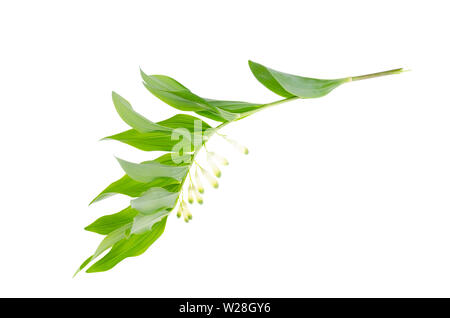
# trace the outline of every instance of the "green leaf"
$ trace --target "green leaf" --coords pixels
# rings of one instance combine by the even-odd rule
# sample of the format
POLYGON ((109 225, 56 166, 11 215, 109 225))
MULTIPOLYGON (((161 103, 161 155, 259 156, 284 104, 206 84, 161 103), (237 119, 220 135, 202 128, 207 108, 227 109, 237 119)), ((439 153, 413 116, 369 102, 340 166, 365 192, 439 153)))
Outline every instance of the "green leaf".
POLYGON ((350 78, 333 79, 329 80, 311 78, 298 76, 280 72, 269 68, 255 62, 249 61, 249 65, 252 72, 259 82, 275 93, 284 97, 316 98, 324 96, 340 85, 350 80, 350 78))
POLYGON ((231 112, 226 111, 220 108, 215 107, 211 105, 209 106, 213 109, 212 110, 198 111, 196 113, 208 118, 221 122, 230 122, 238 118, 239 117, 238 115, 231 112))
POLYGON ((184 166, 189 165, 193 158, 193 154, 186 154, 182 156, 180 156, 181 162, 178 163, 173 161, 172 153, 167 153, 155 159, 150 161, 145 161, 141 163, 148 163, 153 161, 161 164, 173 166, 184 166))
POLYGON ((112 91, 112 97, 115 108, 121 118, 130 126, 138 131, 143 133, 147 132, 156 131, 171 131, 171 129, 159 125, 154 123, 138 113, 134 111, 130 103, 125 99, 116 93, 112 91))
POLYGON ((152 214, 147 215, 143 214, 139 214, 134 218, 133 223, 131 230, 131 234, 140 234, 148 231, 152 228, 154 224, 158 222, 168 215, 170 212, 170 210, 161 210, 158 212, 156 212, 152 214))
POLYGON ((194 111, 209 110, 210 108, 204 99, 194 94, 181 84, 172 78, 162 75, 147 75, 141 69, 141 75, 144 82, 144 86, 154 95, 169 105, 183 111, 194 111))
POLYGON ((131 230, 132 224, 131 222, 129 223, 117 228, 109 233, 108 234, 102 241, 97 248, 95 252, 92 256, 92 260, 93 260, 99 256, 104 252, 111 247, 117 242, 127 237, 127 233, 131 230))
POLYGON ((146 183, 154 180, 160 177, 169 177, 179 181, 183 180, 189 170, 189 166, 173 166, 161 164, 157 162, 152 161, 144 163, 139 164, 126 161, 119 158, 116 158, 124 171, 130 177, 136 181, 146 183))
POLYGON ((207 99, 208 103, 214 106, 229 112, 241 114, 257 109, 264 105, 265 104, 259 104, 251 103, 236 101, 227 101, 219 100, 207 99))
POLYGON ((176 184, 177 186, 180 182, 178 180, 171 178, 164 177, 158 178, 150 182, 146 183, 139 182, 126 175, 111 184, 106 188, 96 197, 92 200, 90 204, 100 201, 109 197, 116 194, 121 194, 126 195, 131 197, 135 197, 139 196, 144 192, 153 187, 160 187, 164 188, 167 186, 176 184))
MULTIPOLYGON (((200 127, 203 131, 212 127, 210 125, 198 118, 188 115, 180 114, 172 117, 166 120, 158 122, 157 125, 172 129, 168 131, 154 131, 142 133, 134 129, 129 130, 103 138, 102 140, 108 140, 108 139, 120 141, 143 151, 172 151, 173 147, 181 141, 173 137, 174 129, 180 128, 184 128, 193 133, 196 126, 200 127)), ((194 140, 194 136, 190 135, 190 140, 194 140)))
POLYGON ((89 264, 92 260, 92 256, 91 256, 87 258, 80 266, 74 274, 73 277, 74 277, 89 264))
POLYGON ((167 132, 155 131, 144 133, 142 133, 134 129, 131 129, 120 133, 103 138, 102 140, 110 139, 119 141, 144 151, 171 151, 174 146, 180 141, 177 140, 172 140, 172 134, 167 132))
POLYGON ((170 192, 162 188, 152 188, 144 193, 141 197, 131 200, 131 207, 136 210, 146 215, 151 214, 158 212, 162 210, 172 209, 174 206, 178 198, 179 194, 178 192, 170 192))
POLYGON ((184 128, 190 131, 190 132, 194 132, 198 129, 203 131, 207 129, 211 128, 211 126, 202 120, 196 117, 188 115, 182 114, 178 114, 166 120, 158 122, 158 124, 167 127, 174 129, 180 128, 184 128))
MULTIPOLYGON (((134 180, 127 175, 112 183, 93 199, 90 204, 97 202, 116 194, 123 194, 132 197, 137 197, 146 191, 153 187, 161 187, 172 192, 178 192, 181 185, 179 181, 175 179, 166 177, 158 178, 148 183, 144 183, 134 180)), ((177 164, 172 159, 172 154, 171 153, 160 156, 152 161, 170 166, 183 166, 192 159, 192 155, 187 155, 181 159, 183 159, 181 163, 177 164)), ((147 163, 151 161, 145 161, 141 163, 147 163)))
POLYGON ((188 89, 177 81, 167 76, 161 75, 147 75, 141 69, 141 74, 144 85, 153 95, 174 108, 184 111, 193 111, 203 116, 219 121, 224 122, 231 121, 237 118, 236 114, 221 109, 209 104, 205 99, 193 93, 188 89))
POLYGON ((115 244, 120 241, 128 237, 127 233, 131 232, 132 222, 124 225, 114 230, 107 235, 101 242, 97 248, 93 255, 86 259, 78 269, 74 275, 74 276, 91 262, 101 255, 104 252, 110 248, 115 244))
POLYGON ((93 232, 104 235, 106 235, 119 228, 127 224, 132 223, 135 217, 139 212, 130 206, 121 211, 114 214, 108 215, 103 216, 99 218, 91 224, 86 227, 85 226, 85 230, 93 232))
POLYGON ((138 256, 145 252, 161 235, 164 231, 166 223, 167 217, 164 218, 153 226, 151 230, 141 234, 133 234, 128 238, 123 239, 115 243, 111 250, 101 259, 89 268, 86 272, 89 273, 100 272, 108 270, 112 268, 125 258, 130 257, 138 256))
POLYGON ((220 122, 226 122, 229 120, 226 120, 219 115, 213 112, 209 111, 197 111, 196 113, 199 115, 203 116, 210 119, 220 122))

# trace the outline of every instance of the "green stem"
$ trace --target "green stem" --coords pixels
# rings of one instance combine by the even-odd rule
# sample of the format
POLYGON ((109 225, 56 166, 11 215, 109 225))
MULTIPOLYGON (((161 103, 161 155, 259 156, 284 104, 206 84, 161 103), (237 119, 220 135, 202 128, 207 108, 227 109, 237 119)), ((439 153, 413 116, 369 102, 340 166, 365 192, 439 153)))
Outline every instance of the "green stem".
MULTIPOLYGON (((247 112, 247 114, 234 120, 235 121, 240 120, 249 116, 264 109, 274 106, 278 105, 294 100, 300 99, 300 97, 294 96, 292 97, 290 97, 280 100, 266 104, 261 105, 260 107, 252 111, 247 112)), ((216 129, 220 127, 221 125, 216 128, 216 129)))
POLYGON ((368 79, 373 78, 390 75, 397 74, 404 72, 403 68, 397 68, 399 69, 394 69, 386 71, 368 74, 359 76, 351 77, 348 78, 348 81, 355 81, 368 79))

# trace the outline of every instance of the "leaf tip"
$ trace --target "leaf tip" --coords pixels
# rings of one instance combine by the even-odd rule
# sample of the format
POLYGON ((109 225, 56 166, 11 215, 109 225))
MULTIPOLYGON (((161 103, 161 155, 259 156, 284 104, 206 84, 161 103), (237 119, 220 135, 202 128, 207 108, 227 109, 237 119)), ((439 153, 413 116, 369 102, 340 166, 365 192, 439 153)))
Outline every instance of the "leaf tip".
POLYGON ((257 63, 249 59, 248 62, 248 64, 251 70, 259 63, 257 63))
POLYGON ((72 279, 74 279, 79 272, 80 272, 80 271, 79 267, 76 272, 73 274, 72 279))
POLYGON ((121 164, 126 161, 116 156, 113 157, 120 163, 118 164, 121 164))
POLYGON ((140 66, 139 68, 141 77, 145 80, 145 79, 147 76, 147 75, 140 66))

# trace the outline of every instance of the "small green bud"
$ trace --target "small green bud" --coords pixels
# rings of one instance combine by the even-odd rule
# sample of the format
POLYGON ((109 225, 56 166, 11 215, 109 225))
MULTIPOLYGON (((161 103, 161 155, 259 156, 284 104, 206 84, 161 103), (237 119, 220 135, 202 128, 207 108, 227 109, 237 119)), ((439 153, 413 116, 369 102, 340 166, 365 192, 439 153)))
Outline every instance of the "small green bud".
POLYGON ((208 159, 209 164, 214 174, 217 178, 220 178, 221 176, 221 172, 220 170, 214 162, 210 159, 208 159))
POLYGON ((204 193, 204 188, 202 184, 201 179, 198 172, 198 167, 195 172, 195 180, 198 192, 202 194, 204 193))
POLYGON ((186 203, 183 201, 181 204, 182 212, 184 216, 184 219, 187 223, 191 218, 192 220, 192 215, 188 208, 186 203))
POLYGON ((219 185, 217 180, 206 170, 202 168, 201 169, 201 170, 203 174, 208 181, 212 187, 217 188, 218 188, 219 185))
POLYGON ((193 189, 192 183, 190 183, 188 189, 188 201, 191 205, 194 201, 194 187, 193 189))
POLYGON ((195 191, 195 195, 197 203, 199 204, 203 204, 203 199, 199 192, 197 191, 195 191))

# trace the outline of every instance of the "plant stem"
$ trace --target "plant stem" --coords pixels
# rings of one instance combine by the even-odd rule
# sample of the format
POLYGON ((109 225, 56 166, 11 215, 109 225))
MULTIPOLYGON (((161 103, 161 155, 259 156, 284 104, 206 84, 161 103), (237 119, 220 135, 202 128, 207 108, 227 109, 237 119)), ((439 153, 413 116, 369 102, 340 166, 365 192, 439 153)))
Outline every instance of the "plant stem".
MULTIPOLYGON (((294 97, 290 97, 280 100, 266 104, 261 105, 260 107, 252 111, 247 112, 245 116, 239 117, 235 120, 233 121, 237 121, 247 117, 255 113, 267 108, 281 104, 287 102, 294 100, 300 99, 302 97, 292 96, 294 97)), ((217 129, 223 125, 221 125, 216 128, 217 129)))
POLYGON ((355 81, 373 78, 389 75, 395 74, 399 74, 405 71, 403 68, 397 68, 399 69, 394 69, 386 71, 368 74, 359 76, 351 77, 348 78, 348 81, 355 81))

